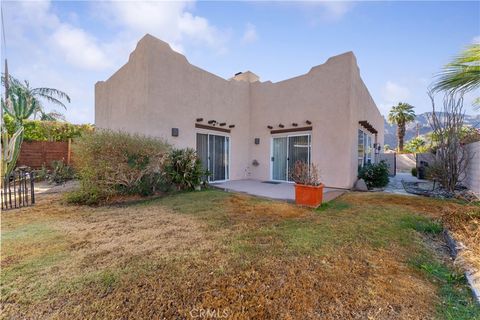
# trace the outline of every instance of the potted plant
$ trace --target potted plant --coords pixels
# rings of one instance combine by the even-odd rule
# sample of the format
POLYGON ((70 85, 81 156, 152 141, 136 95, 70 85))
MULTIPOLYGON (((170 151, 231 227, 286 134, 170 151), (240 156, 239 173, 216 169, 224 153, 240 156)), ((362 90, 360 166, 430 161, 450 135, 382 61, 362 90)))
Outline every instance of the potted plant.
POLYGON ((297 205, 303 205, 313 207, 318 207, 322 202, 324 185, 320 182, 319 173, 316 165, 312 164, 308 164, 302 161, 297 161, 294 165, 293 171, 291 174, 291 178, 295 183, 295 201, 297 205))

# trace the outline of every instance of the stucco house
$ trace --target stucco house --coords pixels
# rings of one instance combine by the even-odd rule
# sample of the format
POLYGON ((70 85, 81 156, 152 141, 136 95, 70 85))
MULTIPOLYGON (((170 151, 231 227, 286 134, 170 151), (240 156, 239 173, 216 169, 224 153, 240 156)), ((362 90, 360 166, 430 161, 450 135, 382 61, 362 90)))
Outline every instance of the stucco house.
POLYGON ((98 82, 95 87, 95 123, 97 127, 130 132, 165 138, 173 145, 180 148, 190 147, 196 149, 205 167, 209 169, 212 181, 247 179, 288 181, 290 170, 297 159, 318 164, 324 185, 331 187, 350 188, 356 182, 358 167, 376 160, 375 147, 380 150, 384 140, 383 119, 361 78, 354 54, 350 52, 329 58, 325 63, 314 67, 306 74, 279 82, 261 81, 252 71, 238 73, 228 80, 191 65, 183 55, 172 50, 168 44, 150 35, 146 35, 138 43, 136 48, 130 55, 128 62, 107 80, 98 82))

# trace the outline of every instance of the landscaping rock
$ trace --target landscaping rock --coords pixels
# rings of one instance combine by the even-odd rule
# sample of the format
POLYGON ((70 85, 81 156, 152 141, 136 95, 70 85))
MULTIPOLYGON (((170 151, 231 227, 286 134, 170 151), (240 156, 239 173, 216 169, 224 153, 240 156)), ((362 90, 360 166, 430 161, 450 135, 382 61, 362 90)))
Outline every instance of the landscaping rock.
POLYGON ((368 191, 368 188, 364 180, 362 179, 358 179, 355 184, 354 186, 354 190, 357 191, 368 191))

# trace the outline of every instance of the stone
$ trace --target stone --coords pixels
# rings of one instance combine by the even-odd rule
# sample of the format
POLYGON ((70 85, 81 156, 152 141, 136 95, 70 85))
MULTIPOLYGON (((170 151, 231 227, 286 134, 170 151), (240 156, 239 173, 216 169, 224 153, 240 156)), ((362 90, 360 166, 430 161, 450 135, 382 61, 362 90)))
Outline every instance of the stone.
POLYGON ((354 186, 354 190, 357 191, 368 191, 368 188, 364 180, 362 179, 358 179, 355 184, 354 186))

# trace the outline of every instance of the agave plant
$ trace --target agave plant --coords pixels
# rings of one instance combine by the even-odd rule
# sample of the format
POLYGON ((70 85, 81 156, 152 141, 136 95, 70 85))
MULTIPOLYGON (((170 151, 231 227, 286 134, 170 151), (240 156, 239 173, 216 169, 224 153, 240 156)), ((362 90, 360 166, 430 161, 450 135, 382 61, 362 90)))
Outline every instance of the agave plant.
POLYGON ((24 128, 22 125, 10 138, 9 135, 5 128, 6 127, 2 127, 2 143, 1 168, 1 176, 3 177, 7 176, 12 172, 14 168, 18 158, 21 145, 24 128))
POLYGON ((23 88, 19 87, 11 87, 10 90, 8 99, 6 104, 2 99, 2 107, 5 113, 14 118, 17 127, 23 126, 23 121, 29 118, 35 111, 38 106, 37 101, 29 96, 23 88))
MULTIPOLYGON (((42 120, 49 121, 64 120, 64 115, 58 111, 46 112, 43 102, 44 101, 60 107, 66 110, 67 109, 64 101, 70 103, 70 97, 63 91, 53 88, 47 88, 43 87, 37 88, 32 88, 29 82, 25 80, 23 82, 10 75, 8 77, 8 83, 11 88, 21 89, 24 93, 24 95, 34 101, 36 106, 33 112, 34 120, 38 117, 42 120)), ((5 75, 3 74, 1 78, 2 84, 5 85, 5 75)))
POLYGON ((31 116, 37 106, 35 100, 30 98, 21 87, 10 88, 9 95, 5 102, 2 98, 1 102, 4 112, 13 118, 15 122, 15 132, 13 136, 9 137, 5 127, 2 124, 2 140, 3 150, 1 168, 2 177, 9 175, 15 167, 19 155, 24 133, 23 121, 31 116))

